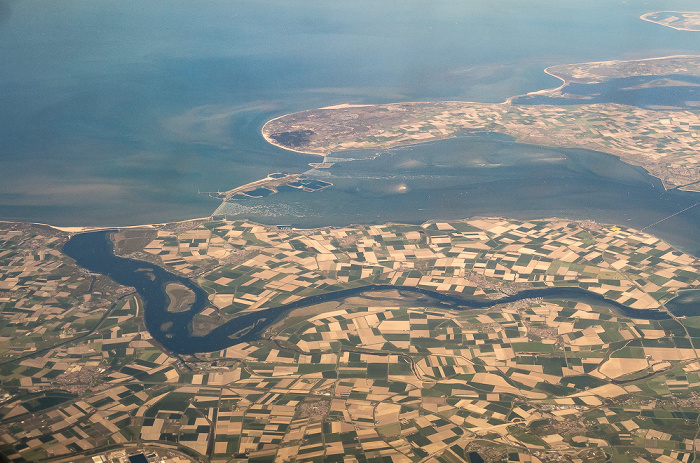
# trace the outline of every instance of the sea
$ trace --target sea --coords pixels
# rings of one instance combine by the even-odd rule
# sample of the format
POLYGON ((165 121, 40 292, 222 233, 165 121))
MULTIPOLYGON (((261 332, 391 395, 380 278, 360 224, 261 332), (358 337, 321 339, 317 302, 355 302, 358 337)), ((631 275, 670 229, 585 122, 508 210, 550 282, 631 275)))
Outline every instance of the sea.
MULTIPOLYGON (((96 2, 92 0, 0 0, 0 220, 40 222, 60 226, 121 226, 182 220, 219 214, 266 223, 311 227, 360 223, 409 222, 494 215, 530 219, 558 216, 644 228, 700 201, 700 194, 664 189, 660 182, 639 168, 623 164, 613 156, 594 152, 523 145, 488 133, 376 152, 336 153, 341 160, 329 170, 307 172, 317 157, 283 150, 267 144, 259 133, 266 120, 291 112, 344 103, 362 104, 446 100, 503 102, 506 98, 562 84, 542 70, 554 64, 645 58, 681 54, 700 54, 700 33, 678 31, 638 19, 651 10, 697 10, 695 0, 595 0, 584 2, 544 0, 402 0, 330 2, 326 0, 209 0, 195 3, 189 0, 96 2), (304 173, 334 185, 315 193, 292 191, 224 205, 209 196, 262 178, 273 172, 304 173)), ((700 254, 700 205, 647 229, 689 252, 700 254)))

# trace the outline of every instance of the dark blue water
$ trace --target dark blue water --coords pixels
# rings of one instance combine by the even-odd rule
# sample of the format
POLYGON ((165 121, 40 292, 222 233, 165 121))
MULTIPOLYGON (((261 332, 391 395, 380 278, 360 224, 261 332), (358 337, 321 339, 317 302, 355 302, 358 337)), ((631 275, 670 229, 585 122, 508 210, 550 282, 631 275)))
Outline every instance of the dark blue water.
POLYGON ((677 316, 696 316, 700 314, 700 290, 692 290, 688 291, 682 291, 677 296, 666 303, 665 305, 670 312, 677 316))
POLYGON ((191 321, 194 315, 204 309, 208 303, 208 294, 191 280, 171 273, 158 266, 146 262, 122 258, 114 256, 109 231, 77 234, 64 245, 63 252, 74 260, 82 267, 94 272, 106 275, 122 285, 134 287, 143 300, 144 306, 144 316, 146 327, 156 340, 169 350, 180 353, 192 348, 187 342, 191 328, 191 321), (195 293, 195 301, 188 312, 167 313, 168 299, 165 289, 168 283, 180 283, 195 293), (161 330, 162 323, 168 321, 173 322, 167 330, 161 330))
POLYGON ((569 83, 562 88, 560 92, 585 97, 581 99, 575 98, 553 97, 542 95, 527 95, 514 99, 512 103, 531 105, 537 104, 564 105, 603 103, 613 103, 636 106, 648 109, 665 108, 672 107, 679 110, 696 109, 698 105, 688 105, 689 102, 700 102, 700 77, 684 75, 664 75, 662 76, 642 76, 613 79, 605 82, 588 84, 574 83, 569 83), (649 84, 660 79, 671 79, 677 82, 682 82, 690 85, 670 85, 635 88, 641 85, 649 84))
POLYGON ((242 315, 214 329, 204 336, 193 336, 192 331, 192 321, 195 315, 203 310, 208 304, 207 293, 190 280, 171 273, 158 266, 146 262, 114 256, 109 231, 76 234, 63 246, 63 252, 89 271, 107 275, 119 284, 134 287, 143 300, 145 325, 152 336, 167 349, 178 354, 188 354, 217 351, 242 342, 248 342, 260 339, 261 333, 280 316, 294 309, 334 300, 341 300, 368 291, 395 289, 428 296, 443 304, 443 308, 458 310, 488 308, 501 303, 508 303, 530 298, 552 298, 578 301, 610 308, 633 318, 654 319, 665 319, 669 317, 666 313, 647 310, 632 309, 602 296, 582 289, 561 287, 524 290, 513 295, 494 300, 465 296, 445 294, 419 288, 384 285, 371 285, 314 295, 280 306, 242 315), (171 283, 180 283, 194 292, 195 300, 188 311, 174 313, 167 310, 169 300, 164 288, 171 283))

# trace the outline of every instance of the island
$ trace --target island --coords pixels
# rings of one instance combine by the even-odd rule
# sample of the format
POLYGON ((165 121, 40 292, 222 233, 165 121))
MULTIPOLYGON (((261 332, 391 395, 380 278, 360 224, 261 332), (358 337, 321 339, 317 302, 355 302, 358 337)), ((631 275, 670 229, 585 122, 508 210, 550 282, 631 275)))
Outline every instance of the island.
POLYGON ((697 155, 697 146, 700 141, 700 94, 695 93, 700 72, 700 56, 672 56, 660 58, 628 61, 613 61, 551 66, 545 71, 563 81, 560 87, 510 98, 499 104, 454 101, 432 102, 414 102, 368 105, 344 104, 285 115, 271 120, 262 127, 263 136, 271 143, 289 150, 311 154, 332 160, 332 153, 346 150, 363 149, 379 150, 399 146, 443 139, 470 133, 495 132, 512 136, 517 142, 550 146, 590 149, 618 156, 625 162, 643 167, 653 175, 661 179, 666 187, 700 192, 700 166, 697 155), (670 88, 676 90, 674 104, 657 104, 653 94, 670 88), (607 95, 630 95, 632 91, 641 98, 628 98, 628 103, 606 101, 607 95), (599 85, 613 85, 617 91, 600 96, 599 85))

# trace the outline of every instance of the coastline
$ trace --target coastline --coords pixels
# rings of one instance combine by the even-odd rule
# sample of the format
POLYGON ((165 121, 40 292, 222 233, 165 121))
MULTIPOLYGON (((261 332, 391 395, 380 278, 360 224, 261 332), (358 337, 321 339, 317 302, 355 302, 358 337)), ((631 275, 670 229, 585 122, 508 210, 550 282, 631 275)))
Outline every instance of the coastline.
POLYGON ((157 229, 157 228, 171 225, 182 224, 190 222, 204 222, 213 220, 212 216, 189 219, 171 222, 167 222, 135 225, 121 226, 55 226, 50 224, 38 222, 27 222, 0 220, 0 224, 27 224, 35 226, 47 227, 70 235, 109 230, 142 229, 157 229))
MULTIPOLYGON (((469 104, 503 106, 511 105, 510 99, 524 95, 516 95, 498 103, 487 103, 456 100, 424 101, 419 101, 401 102, 381 104, 350 104, 346 103, 306 110, 283 114, 267 121, 261 128, 261 135, 267 142, 274 146, 278 147, 287 151, 318 156, 325 158, 334 153, 331 150, 321 153, 313 151, 305 151, 288 147, 277 142, 269 137, 265 131, 269 124, 280 119, 293 115, 306 113, 321 110, 334 110, 363 107, 367 107, 408 105, 429 104, 446 103, 469 104)), ((401 146, 408 146, 406 145, 394 145, 376 149, 386 149, 401 146)), ((411 144, 419 144, 423 142, 418 141, 411 144)))
MULTIPOLYGON (((555 73, 554 68, 562 68, 585 65, 593 66, 598 65, 618 65, 624 63, 635 63, 662 60, 696 58, 700 57, 700 55, 688 54, 683 55, 672 55, 660 57, 655 57, 632 60, 609 60, 580 63, 558 64, 550 66, 544 69, 543 72, 562 81, 562 85, 556 88, 541 90, 527 93, 523 95, 519 95, 511 98, 529 95, 540 94, 544 92, 554 92, 560 90, 566 85, 570 83, 565 77, 555 73)), ((592 81, 586 83, 599 83, 599 81, 592 81)), ((638 75, 647 75, 645 74, 635 74, 638 75)))
MULTIPOLYGON (((280 144, 267 135, 265 131, 266 127, 271 123, 275 121, 293 114, 303 113, 308 111, 303 111, 285 114, 282 115, 269 120, 262 126, 261 130, 261 134, 264 139, 270 144, 288 151, 294 152, 302 154, 307 154, 319 156, 325 158, 329 153, 322 153, 293 149, 280 144)), ((325 109, 323 108, 317 108, 320 109, 325 109)))
MULTIPOLYGON (((268 121, 263 125, 262 132, 263 137, 268 143, 289 151, 322 156, 331 156, 337 144, 340 148, 335 151, 343 151, 349 149, 342 146, 347 140, 341 140, 333 145, 333 132, 316 131, 322 138, 315 142, 315 147, 307 150, 288 147, 270 138, 270 123, 295 114, 299 122, 299 130, 303 129, 305 124, 313 132, 322 120, 310 117, 304 120, 304 113, 315 115, 314 111, 359 108, 374 108, 401 105, 407 106, 425 104, 437 105, 444 103, 454 103, 468 105, 488 105, 494 108, 499 107, 519 107, 512 102, 524 96, 542 95, 561 96, 561 90, 567 85, 573 82, 588 84, 600 83, 610 79, 651 75, 666 72, 700 74, 698 62, 700 55, 694 54, 677 54, 668 56, 644 58, 633 60, 611 60, 563 64, 558 64, 546 67, 543 72, 562 81, 560 86, 512 96, 501 103, 481 103, 473 101, 460 101, 450 100, 425 102, 417 101, 367 105, 347 103, 285 114, 268 121), (660 66, 634 66, 636 64, 660 62, 660 66), (673 60, 695 59, 686 64, 673 62, 673 60)), ((516 142, 549 147, 577 148, 590 149, 615 156, 628 164, 642 167, 651 175, 659 179, 666 190, 675 188, 684 191, 698 192, 696 180, 684 178, 673 180, 673 173, 653 166, 657 158, 666 154, 650 152, 640 158, 636 157, 638 152, 631 153, 621 148, 612 148, 599 142, 598 138, 593 138, 591 143, 579 143, 563 142, 544 143, 538 139, 533 139, 517 130, 500 131, 496 129, 494 132, 512 136, 516 142)), ((454 132, 443 135, 432 133, 430 139, 422 138, 381 141, 363 149, 372 149, 381 150, 438 140, 452 138, 458 134, 454 132)), ((363 132, 357 133, 344 134, 356 137, 353 144, 367 144, 363 132)), ((279 132, 285 131, 284 124, 280 124, 279 132)), ((353 112, 362 116, 363 112, 357 110, 353 112)), ((294 130, 290 127, 285 130, 294 130)))
MULTIPOLYGON (((285 146, 277 142, 269 136, 268 128, 270 123, 294 114, 301 114, 321 110, 338 110, 364 107, 368 108, 380 106, 432 104, 447 103, 462 103, 480 105, 505 106, 512 106, 513 99, 528 95, 538 95, 556 92, 560 90, 569 83, 566 77, 557 72, 557 68, 564 68, 585 65, 616 65, 622 63, 630 63, 656 61, 687 58, 698 58, 700 55, 681 54, 661 57, 655 57, 632 60, 610 60, 580 63, 560 64, 549 66, 542 70, 546 74, 559 79, 562 83, 557 87, 529 92, 525 94, 512 96, 499 103, 486 103, 457 100, 423 101, 400 102, 383 104, 356 104, 344 103, 284 114, 268 120, 261 128, 261 134, 265 141, 284 150, 304 154, 319 156, 323 158, 332 155, 332 151, 324 152, 296 149, 285 146)), ((8 223, 15 224, 22 223, 40 226, 45 226, 71 235, 81 233, 112 229, 153 229, 170 225, 212 220, 213 215, 171 222, 149 223, 143 224, 119 226, 56 226, 48 223, 36 222, 23 222, 0 220, 0 223, 8 223)), ((628 164, 641 167, 652 176, 659 179, 666 190, 675 188, 682 191, 698 192, 686 187, 687 185, 673 187, 668 185, 667 180, 651 172, 644 163, 640 163, 614 152, 596 150, 616 157, 628 164)), ((521 136, 509 134, 505 132, 495 132, 514 137, 513 142, 537 146, 550 147, 593 149, 564 143, 545 144, 525 139, 521 136)), ((422 141, 417 140, 407 144, 399 144, 371 149, 382 150, 421 144, 431 141, 440 141, 435 139, 422 141)), ((448 139, 460 135, 450 134, 443 139, 448 139)))
POLYGON ((665 24, 648 18, 647 16, 660 13, 677 13, 682 15, 687 14, 696 14, 700 15, 700 12, 696 11, 680 11, 664 10, 662 11, 655 11, 643 14, 639 18, 641 20, 680 31, 691 32, 700 32, 700 29, 692 29, 681 27, 673 26, 669 24, 665 24))

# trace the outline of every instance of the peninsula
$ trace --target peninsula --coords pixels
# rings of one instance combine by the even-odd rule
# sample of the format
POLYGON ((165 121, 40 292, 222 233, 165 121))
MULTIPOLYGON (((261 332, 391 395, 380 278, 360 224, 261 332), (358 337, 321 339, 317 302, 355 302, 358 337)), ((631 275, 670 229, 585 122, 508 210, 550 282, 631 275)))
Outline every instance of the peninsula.
MULTIPOLYGON (((289 114, 269 121, 261 130, 265 139, 283 148, 325 157, 334 152, 353 149, 381 149, 442 139, 473 132, 496 132, 513 136, 518 142, 550 146, 591 149, 619 156, 625 162, 643 167, 653 175, 661 179, 666 187, 700 191, 700 165, 697 152, 700 135, 700 99, 691 93, 683 107, 663 106, 643 107, 617 103, 589 103, 586 95, 568 93, 569 84, 593 85, 620 79, 646 76, 649 82, 658 81, 661 76, 700 76, 700 56, 672 56, 668 57, 629 61, 609 61, 548 67, 545 72, 561 79, 564 83, 558 88, 531 93, 523 97, 546 97, 566 104, 523 104, 526 98, 516 96, 498 104, 453 101, 435 102, 415 102, 369 105, 342 105, 289 114)), ((674 79, 667 79, 661 86, 638 84, 653 89, 673 85, 674 79)), ((683 83, 680 88, 692 88, 683 83)))

